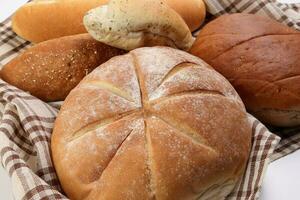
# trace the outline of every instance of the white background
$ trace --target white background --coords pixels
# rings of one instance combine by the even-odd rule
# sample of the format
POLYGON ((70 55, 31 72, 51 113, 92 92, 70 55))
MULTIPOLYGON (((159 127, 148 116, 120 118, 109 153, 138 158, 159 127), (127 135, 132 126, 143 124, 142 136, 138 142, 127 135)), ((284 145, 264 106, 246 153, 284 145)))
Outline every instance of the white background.
MULTIPOLYGON (((264 180, 262 190, 261 200, 300 200, 300 150, 274 162, 270 164, 267 170, 264 180)), ((5 170, 0 166, 0 200, 13 200, 12 187, 8 176, 5 170)), ((1 22, 13 13, 18 7, 26 2, 26 0, 1 0, 0 7, 0 22, 1 22)), ((300 3, 300 0, 278 0, 282 2, 300 3)))

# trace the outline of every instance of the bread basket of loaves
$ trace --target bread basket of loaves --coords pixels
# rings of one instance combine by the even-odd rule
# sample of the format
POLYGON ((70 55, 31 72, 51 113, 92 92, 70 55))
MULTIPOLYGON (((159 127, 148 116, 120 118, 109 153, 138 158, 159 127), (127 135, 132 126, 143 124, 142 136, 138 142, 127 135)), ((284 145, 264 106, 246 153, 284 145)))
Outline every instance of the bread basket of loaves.
POLYGON ((300 6, 258 0, 233 2, 218 0, 109 0, 46 0, 29 2, 17 10, 12 17, 0 24, 1 37, 0 48, 0 90, 1 94, 0 153, 1 163, 10 175, 15 199, 134 200, 154 199, 165 200, 258 199, 263 178, 269 163, 300 148, 300 34, 300 6))

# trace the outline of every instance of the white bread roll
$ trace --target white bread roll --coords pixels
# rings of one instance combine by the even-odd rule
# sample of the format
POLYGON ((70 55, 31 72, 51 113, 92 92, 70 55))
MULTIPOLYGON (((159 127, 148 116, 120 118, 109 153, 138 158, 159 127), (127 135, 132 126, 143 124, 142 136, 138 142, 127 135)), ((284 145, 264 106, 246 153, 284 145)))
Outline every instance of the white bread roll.
POLYGON ((201 60, 185 52, 166 47, 149 47, 135 50, 126 55, 115 57, 100 66, 82 80, 80 84, 73 90, 66 99, 55 122, 51 146, 54 164, 60 181, 65 192, 71 200, 118 200, 122 199, 139 200, 161 199, 159 200, 223 199, 230 193, 237 182, 243 174, 249 154, 251 139, 251 128, 247 118, 244 106, 238 95, 228 81, 201 60))
POLYGON ((140 47, 147 46, 169 46, 185 50, 189 49, 193 43, 194 40, 188 27, 180 15, 167 5, 164 1, 156 0, 111 0, 108 4, 91 10, 84 16, 84 25, 93 38, 104 43, 121 49, 130 50, 140 47))
MULTIPOLYGON (((82 22, 83 17, 86 12, 91 9, 106 4, 108 0, 37 0, 26 4, 17 10, 12 19, 13 30, 20 36, 27 40, 34 42, 39 42, 63 36, 77 34, 86 32, 82 22)), ((165 0, 170 6, 179 13, 186 22, 192 31, 199 27, 205 19, 205 7, 202 0, 165 0)))

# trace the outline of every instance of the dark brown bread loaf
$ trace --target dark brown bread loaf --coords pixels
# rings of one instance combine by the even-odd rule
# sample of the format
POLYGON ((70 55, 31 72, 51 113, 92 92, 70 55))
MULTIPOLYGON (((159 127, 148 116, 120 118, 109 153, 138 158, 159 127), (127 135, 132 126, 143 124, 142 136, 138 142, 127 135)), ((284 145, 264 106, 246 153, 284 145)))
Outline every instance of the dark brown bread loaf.
POLYGON ((245 104, 248 110, 261 120, 266 123, 277 126, 293 126, 300 125, 300 32, 267 18, 249 14, 233 14, 220 17, 205 26, 199 35, 191 50, 192 54, 196 55, 204 60, 227 78, 233 85, 238 92, 245 104))
POLYGON ((79 34, 81 35, 68 36, 43 42, 36 45, 28 49, 3 67, 0 73, 3 80, 25 91, 29 92, 33 95, 45 101, 54 101, 63 100, 68 94, 79 82, 83 77, 104 62, 105 62, 112 57, 124 53, 124 51, 101 43, 93 39, 87 34, 79 34))

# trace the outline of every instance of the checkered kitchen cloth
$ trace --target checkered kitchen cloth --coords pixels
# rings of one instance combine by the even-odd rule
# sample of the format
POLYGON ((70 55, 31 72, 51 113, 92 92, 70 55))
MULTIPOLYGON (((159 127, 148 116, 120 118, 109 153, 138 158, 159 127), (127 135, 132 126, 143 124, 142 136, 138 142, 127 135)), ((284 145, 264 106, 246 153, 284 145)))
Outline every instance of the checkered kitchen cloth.
POLYGON ((239 12, 248 13, 266 16, 274 19, 278 21, 296 29, 300 30, 300 3, 296 4, 291 4, 281 3, 275 0, 203 0, 206 4, 207 10, 209 13, 216 17, 228 13, 237 13, 239 12))
MULTIPOLYGON (((1 119, 0 128, 0 157, 1 163, 11 177, 15 199, 67 199, 63 194, 51 160, 50 151, 50 140, 54 121, 59 109, 61 102, 47 103, 41 101, 25 92, 18 89, 6 83, 0 79, 0 115, 1 119)), ((245 174, 232 193, 227 199, 235 200, 254 199, 258 199, 260 188, 266 168, 269 162, 288 154, 300 148, 300 129, 278 130, 273 130, 281 136, 282 140, 280 142, 280 137, 268 131, 268 129, 256 119, 249 115, 249 122, 252 126, 253 137, 250 157, 245 174)), ((246 0, 226 1, 206 0, 208 9, 213 15, 219 15, 227 12, 250 11, 261 12, 261 10, 276 19, 296 28, 299 28, 297 24, 296 17, 290 18, 290 13, 295 13, 300 6, 295 4, 293 5, 276 4, 271 1, 252 1, 246 0), (248 9, 253 7, 257 9, 248 9)), ((0 24, 0 67, 4 65, 21 52, 28 48, 31 44, 15 35, 12 31, 9 19, 0 24)))

